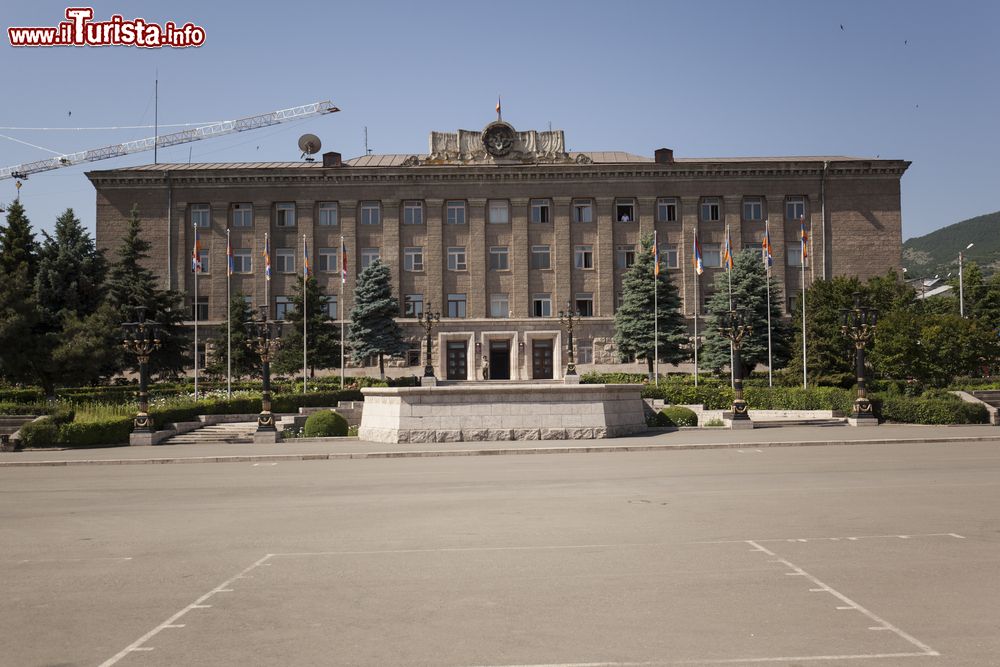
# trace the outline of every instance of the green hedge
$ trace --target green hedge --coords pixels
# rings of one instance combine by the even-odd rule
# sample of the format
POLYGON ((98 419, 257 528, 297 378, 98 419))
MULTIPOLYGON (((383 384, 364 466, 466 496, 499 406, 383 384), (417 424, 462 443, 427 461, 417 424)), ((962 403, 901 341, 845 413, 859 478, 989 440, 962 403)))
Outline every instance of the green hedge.
POLYGON ((677 427, 698 426, 698 418, 695 412, 687 408, 680 406, 670 406, 658 412, 655 418, 655 426, 673 426, 677 427))
POLYGON ((881 399, 881 418, 887 421, 902 423, 947 425, 948 424, 983 424, 989 422, 989 414, 984 405, 942 398, 914 398, 905 396, 883 395, 881 399))
POLYGON ((312 414, 307 418, 304 428, 304 433, 305 437, 318 437, 347 436, 349 427, 345 418, 341 415, 331 411, 321 411, 312 414))

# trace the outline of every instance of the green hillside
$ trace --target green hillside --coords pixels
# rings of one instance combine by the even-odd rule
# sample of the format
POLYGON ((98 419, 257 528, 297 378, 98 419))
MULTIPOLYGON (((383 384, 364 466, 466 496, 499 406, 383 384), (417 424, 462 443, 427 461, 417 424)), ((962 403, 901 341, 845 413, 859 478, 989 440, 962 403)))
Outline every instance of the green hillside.
POLYGON ((971 242, 975 246, 964 253, 965 258, 976 261, 987 275, 1000 272, 1000 211, 961 221, 920 237, 911 238, 902 244, 903 264, 910 277, 923 277, 938 274, 943 276, 957 271, 958 254, 971 242))

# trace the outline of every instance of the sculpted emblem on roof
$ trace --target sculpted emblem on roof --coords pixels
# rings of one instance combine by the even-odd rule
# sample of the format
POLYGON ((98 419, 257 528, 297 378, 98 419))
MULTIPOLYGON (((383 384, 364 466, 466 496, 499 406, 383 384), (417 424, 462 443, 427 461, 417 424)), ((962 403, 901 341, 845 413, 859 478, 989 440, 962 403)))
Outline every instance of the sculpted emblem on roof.
POLYGON ((562 130, 539 131, 518 131, 506 122, 498 121, 488 124, 481 132, 460 129, 456 133, 430 132, 429 155, 420 164, 505 164, 568 163, 572 161, 565 149, 565 138, 562 130))

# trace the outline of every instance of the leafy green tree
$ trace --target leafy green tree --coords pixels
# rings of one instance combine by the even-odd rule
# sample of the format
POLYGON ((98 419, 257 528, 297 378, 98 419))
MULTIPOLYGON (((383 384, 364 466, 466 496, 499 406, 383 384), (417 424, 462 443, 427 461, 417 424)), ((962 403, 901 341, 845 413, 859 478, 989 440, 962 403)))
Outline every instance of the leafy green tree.
POLYGON ((925 380, 938 386, 945 386, 955 378, 961 376, 978 375, 985 364, 996 358, 997 346, 995 332, 990 331, 975 320, 954 315, 944 315, 926 319, 922 326, 920 333, 920 344, 925 362, 925 380))
POLYGON ((624 273, 622 285, 622 305, 616 310, 614 322, 615 329, 614 340, 620 355, 646 358, 649 377, 653 376, 655 355, 663 362, 676 365, 690 357, 689 341, 678 292, 667 271, 661 266, 658 277, 654 276, 653 238, 648 236, 641 240, 641 250, 632 266, 624 273), (656 342, 654 328, 658 328, 658 348, 656 342))
POLYGON ((259 359, 255 353, 247 347, 246 325, 252 318, 253 313, 243 294, 239 293, 233 295, 229 303, 229 313, 231 334, 229 342, 227 341, 225 324, 222 325, 219 336, 213 340, 213 346, 216 352, 206 370, 208 374, 218 377, 226 378, 227 370, 227 342, 231 344, 231 362, 233 377, 240 378, 256 374, 256 368, 259 363, 259 359))
MULTIPOLYGON (((133 205, 126 230, 108 274, 108 300, 117 312, 118 329, 108 332, 109 340, 120 339, 122 323, 135 320, 137 306, 146 306, 146 320, 156 321, 160 327, 161 348, 150 357, 149 372, 162 376, 174 376, 182 371, 187 362, 189 353, 187 339, 179 329, 184 319, 182 305, 183 297, 179 292, 158 289, 153 272, 145 266, 151 246, 142 236, 138 205, 133 205)), ((119 358, 121 367, 137 368, 137 361, 133 357, 122 354, 119 358)))
MULTIPOLYGON (((340 368, 340 343, 339 329, 332 326, 326 306, 327 296, 319 285, 315 277, 310 276, 306 282, 305 295, 307 322, 307 346, 310 377, 315 377, 315 368, 340 368)), ((275 362, 276 371, 283 374, 292 374, 301 373, 303 344, 302 340, 303 318, 302 314, 303 294, 303 278, 299 276, 291 298, 292 308, 285 317, 287 325, 283 337, 283 343, 275 362)))
POLYGON ((926 382, 927 376, 927 359, 921 340, 921 332, 922 322, 929 316, 915 309, 900 308, 880 315, 877 325, 875 339, 870 348, 869 361, 881 377, 926 382))
POLYGON ((380 377, 384 378, 384 356, 400 356, 408 349, 408 345, 403 338, 401 329, 395 319, 399 312, 398 300, 392 295, 390 283, 390 269, 377 258, 359 275, 347 336, 351 349, 352 360, 356 363, 363 363, 373 355, 378 357, 380 377))
MULTIPOLYGON (((753 332, 741 342, 741 357, 745 374, 749 374, 757 365, 768 363, 768 342, 767 319, 768 310, 767 273, 762 260, 760 251, 747 248, 735 256, 732 274, 732 304, 735 309, 746 309, 753 332)), ((718 372, 730 365, 730 341, 720 334, 718 328, 721 317, 730 310, 729 276, 724 272, 716 274, 713 294, 709 301, 705 341, 699 356, 699 364, 718 372)), ((791 354, 790 346, 793 336, 792 327, 788 320, 781 316, 782 292, 778 283, 772 276, 770 298, 772 363, 774 368, 780 368, 786 365, 791 354)))
POLYGON ((54 238, 44 233, 45 239, 39 252, 38 271, 35 283, 35 290, 39 305, 46 314, 46 318, 58 328, 62 327, 62 319, 70 315, 85 317, 95 312, 103 300, 107 264, 102 252, 97 249, 94 241, 71 209, 67 209, 56 221, 54 238))
MULTIPOLYGON (((841 309, 851 307, 853 303, 853 293, 862 291, 862 285, 856 277, 835 277, 829 280, 816 280, 806 291, 806 318, 807 368, 809 384, 838 384, 849 387, 854 381, 854 359, 852 346, 841 331, 841 309)), ((802 302, 797 303, 791 324, 796 327, 792 353, 786 377, 794 384, 802 377, 802 302)))

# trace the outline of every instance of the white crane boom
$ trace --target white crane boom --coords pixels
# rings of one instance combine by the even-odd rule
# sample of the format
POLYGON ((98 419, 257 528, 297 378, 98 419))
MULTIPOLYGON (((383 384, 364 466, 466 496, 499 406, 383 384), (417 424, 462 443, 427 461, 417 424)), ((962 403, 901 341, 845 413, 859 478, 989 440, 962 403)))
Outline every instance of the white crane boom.
POLYGON ((316 115, 338 112, 338 108, 328 100, 313 103, 233 120, 219 122, 179 132, 126 142, 54 157, 4 168, 0 168, 0 180, 11 178, 25 178, 32 174, 89 162, 93 162, 145 151, 221 136, 227 134, 257 129, 316 115))

